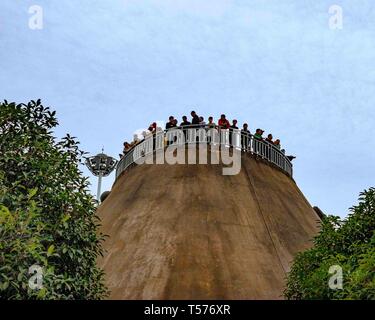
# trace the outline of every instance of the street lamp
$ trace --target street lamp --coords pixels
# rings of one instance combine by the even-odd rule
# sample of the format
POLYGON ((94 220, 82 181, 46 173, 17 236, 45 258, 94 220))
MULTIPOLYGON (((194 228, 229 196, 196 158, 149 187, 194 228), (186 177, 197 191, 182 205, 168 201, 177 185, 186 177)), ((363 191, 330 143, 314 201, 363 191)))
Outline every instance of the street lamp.
POLYGON ((98 177, 97 199, 99 202, 100 198, 100 197, 102 178, 108 176, 114 169, 117 163, 116 159, 107 155, 103 153, 104 150, 102 149, 102 153, 97 154, 96 156, 88 157, 85 162, 86 165, 93 175, 98 177))

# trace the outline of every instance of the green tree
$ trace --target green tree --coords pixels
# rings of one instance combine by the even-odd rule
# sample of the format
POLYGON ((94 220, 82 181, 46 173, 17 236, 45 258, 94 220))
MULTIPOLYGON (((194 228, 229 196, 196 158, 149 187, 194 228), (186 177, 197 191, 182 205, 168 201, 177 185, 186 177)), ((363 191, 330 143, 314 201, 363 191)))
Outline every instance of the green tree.
POLYGON ((96 202, 90 194, 88 180, 79 169, 85 153, 79 149, 77 139, 68 135, 59 141, 53 137, 52 129, 58 125, 54 110, 42 106, 39 100, 30 102, 26 105, 4 102, 0 104, 0 298, 5 299, 99 299, 105 297, 107 293, 103 280, 103 271, 96 266, 96 258, 103 253, 101 244, 105 236, 98 232, 99 221, 95 214, 96 202), (42 267, 42 286, 35 288, 29 285, 33 274, 29 274, 29 268, 34 265, 42 267))
POLYGON ((375 187, 360 193, 359 204, 351 208, 348 218, 344 220, 334 216, 328 216, 323 219, 321 231, 314 240, 314 246, 310 249, 297 255, 287 279, 287 286, 284 292, 287 299, 375 299, 375 187), (331 289, 328 284, 331 276, 329 270, 332 265, 337 265, 342 268, 343 276, 343 284, 342 289, 331 289))

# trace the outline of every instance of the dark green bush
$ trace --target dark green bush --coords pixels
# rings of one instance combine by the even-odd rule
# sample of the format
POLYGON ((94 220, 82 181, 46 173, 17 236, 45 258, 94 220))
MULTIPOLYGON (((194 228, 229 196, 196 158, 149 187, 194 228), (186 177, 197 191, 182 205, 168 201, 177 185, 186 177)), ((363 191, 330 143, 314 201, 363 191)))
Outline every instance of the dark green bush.
POLYGON ((360 193, 359 204, 351 208, 349 217, 342 221, 339 217, 328 216, 323 219, 321 231, 314 240, 314 246, 310 249, 297 255, 287 279, 287 286, 284 292, 286 298, 293 299, 375 299, 375 187, 360 193), (341 266, 343 273, 343 289, 330 289, 328 282, 331 276, 328 269, 333 265, 341 266))
POLYGON ((104 236, 97 232, 99 222, 95 214, 96 204, 88 189, 88 180, 83 175, 79 167, 82 162, 84 153, 79 149, 77 139, 68 135, 59 142, 54 138, 51 130, 58 125, 55 113, 42 106, 39 100, 24 104, 19 104, 4 102, 0 104, 0 298, 5 299, 100 299, 107 294, 103 281, 103 271, 96 266, 96 259, 102 252, 101 243, 104 236), (29 268, 33 265, 40 265, 43 273, 43 288, 31 289, 28 282, 33 275, 29 273, 29 268))

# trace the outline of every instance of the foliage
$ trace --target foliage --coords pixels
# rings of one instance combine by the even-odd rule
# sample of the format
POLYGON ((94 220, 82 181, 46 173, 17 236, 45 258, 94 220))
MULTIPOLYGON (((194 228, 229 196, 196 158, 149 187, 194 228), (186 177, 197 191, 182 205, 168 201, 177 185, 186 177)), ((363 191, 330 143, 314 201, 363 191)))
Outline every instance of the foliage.
POLYGON ((287 279, 287 286, 284 292, 287 299, 375 299, 375 187, 360 193, 359 204, 351 208, 347 219, 342 221, 339 217, 328 216, 323 219, 321 231, 314 240, 314 246, 310 249, 297 255, 287 279), (343 289, 330 289, 328 283, 333 274, 329 274, 329 268, 334 265, 339 265, 343 271, 343 289))
POLYGON ((79 168, 85 154, 79 148, 75 137, 68 135, 59 141, 52 136, 52 129, 58 125, 54 110, 42 106, 39 100, 30 102, 26 105, 4 102, 0 104, 0 298, 5 299, 99 299, 107 294, 103 281, 103 271, 96 266, 96 259, 102 252, 101 243, 104 237, 96 231, 100 223, 95 215, 96 202, 89 192, 87 178, 83 176, 79 168), (33 265, 40 265, 43 271, 43 288, 31 289, 28 282, 33 275, 29 273, 29 268, 33 265))

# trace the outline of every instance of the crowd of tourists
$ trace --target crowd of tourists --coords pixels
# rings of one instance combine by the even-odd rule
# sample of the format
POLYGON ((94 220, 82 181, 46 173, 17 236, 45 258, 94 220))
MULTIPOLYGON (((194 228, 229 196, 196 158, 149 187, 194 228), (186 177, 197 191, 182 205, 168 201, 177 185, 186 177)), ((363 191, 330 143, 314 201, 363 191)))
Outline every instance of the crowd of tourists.
MULTIPOLYGON (((211 129, 211 128, 222 129, 228 129, 229 133, 229 143, 231 146, 232 134, 233 130, 239 130, 238 122, 235 118, 231 122, 227 119, 225 114, 221 114, 216 125, 212 116, 208 117, 207 122, 205 120, 203 116, 199 116, 195 111, 191 111, 191 121, 188 121, 188 117, 184 115, 179 125, 178 126, 178 121, 174 116, 170 116, 165 126, 165 130, 169 130, 173 128, 183 128, 189 126, 196 128, 199 127, 211 129)), ((124 156, 130 149, 148 137, 154 135, 158 131, 163 129, 157 126, 157 122, 153 122, 148 128, 147 130, 142 132, 142 136, 141 140, 136 133, 131 142, 125 141, 123 145, 123 152, 120 157, 124 156)), ((274 139, 272 134, 270 133, 265 137, 263 138, 264 130, 258 128, 253 135, 254 139, 268 143, 275 147, 276 149, 281 150, 280 139, 274 139)), ((241 148, 247 151, 251 133, 247 123, 243 123, 242 128, 240 131, 241 135, 241 148)), ((289 156, 287 157, 291 160, 295 157, 289 156)))

